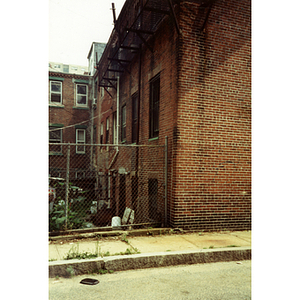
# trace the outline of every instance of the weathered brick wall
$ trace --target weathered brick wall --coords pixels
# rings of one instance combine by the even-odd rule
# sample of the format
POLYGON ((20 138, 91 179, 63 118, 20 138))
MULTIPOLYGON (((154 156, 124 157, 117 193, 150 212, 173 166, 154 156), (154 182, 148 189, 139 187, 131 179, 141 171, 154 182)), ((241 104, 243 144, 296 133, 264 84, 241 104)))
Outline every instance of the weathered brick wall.
MULTIPOLYGON (((76 143, 76 127, 71 125, 79 124, 80 125, 86 126, 86 143, 90 143, 91 139, 91 130, 90 126, 91 124, 90 120, 91 116, 91 96, 92 88, 90 84, 88 84, 88 99, 89 103, 86 109, 79 108, 75 106, 76 88, 76 80, 82 80, 89 81, 91 77, 86 76, 49 72, 49 89, 50 87, 50 80, 56 80, 50 78, 54 77, 63 78, 62 85, 62 105, 54 105, 49 102, 49 124, 60 124, 68 128, 62 129, 62 143, 76 143)), ((89 166, 90 152, 86 150, 86 154, 75 154, 75 147, 71 153, 72 158, 71 161, 71 168, 85 168, 89 166)), ((63 156, 59 158, 57 155, 50 155, 49 160, 49 166, 60 165, 61 168, 66 166, 66 153, 67 147, 63 147, 63 156)), ((50 98, 50 91, 49 96, 50 98)))
MULTIPOLYGON (((175 8, 182 33, 178 35, 170 18, 165 19, 155 34, 153 39, 148 41, 154 48, 153 54, 144 44, 141 60, 140 144, 164 144, 165 136, 168 136, 168 216, 170 225, 175 227, 194 228, 211 230, 222 229, 249 229, 251 225, 251 67, 251 4, 249 0, 216 1, 213 5, 204 31, 201 31, 208 9, 200 8, 198 1, 183 1, 175 8), (149 81, 160 72, 160 102, 159 135, 158 139, 149 140, 149 81)), ((139 62, 138 54, 129 67, 130 73, 124 72, 120 79, 120 107, 126 103, 127 120, 126 125, 127 144, 131 144, 131 97, 138 89, 138 71, 139 62)), ((101 120, 105 124, 106 116, 112 118, 112 112, 116 111, 116 100, 115 91, 111 89, 113 99, 106 93, 98 109, 99 118, 97 132, 99 138, 101 120), (105 113, 101 115, 100 110, 105 113)))
POLYGON ((213 5, 204 31, 200 30, 206 14, 200 9, 198 4, 185 2, 181 7, 180 18, 180 26, 184 34, 180 37, 179 66, 177 142, 176 150, 175 195, 173 200, 175 208, 171 215, 171 222, 173 226, 192 228, 215 229, 249 229, 251 225, 251 65, 251 4, 250 0, 240 1, 217 1, 213 5))
MULTIPOLYGON (((77 76, 65 74, 50 72, 48 77, 60 77, 65 79, 62 82, 62 103, 63 107, 56 107, 50 104, 49 107, 49 124, 62 124, 65 126, 67 126, 80 123, 84 121, 89 120, 90 116, 90 104, 87 109, 75 108, 75 100, 76 94, 75 90, 76 82, 75 84, 74 79, 89 80, 89 76, 77 76)), ((63 134, 63 142, 65 143, 69 142, 74 144, 76 142, 75 127, 73 127, 64 129, 63 134)), ((89 126, 89 122, 86 122, 81 125, 89 126)), ((87 142, 90 143, 90 136, 87 136, 87 142)), ((91 91, 91 87, 89 84, 89 94, 91 91)), ((90 96, 88 101, 91 101, 90 96)), ((50 79, 49 84, 50 86, 50 79)))

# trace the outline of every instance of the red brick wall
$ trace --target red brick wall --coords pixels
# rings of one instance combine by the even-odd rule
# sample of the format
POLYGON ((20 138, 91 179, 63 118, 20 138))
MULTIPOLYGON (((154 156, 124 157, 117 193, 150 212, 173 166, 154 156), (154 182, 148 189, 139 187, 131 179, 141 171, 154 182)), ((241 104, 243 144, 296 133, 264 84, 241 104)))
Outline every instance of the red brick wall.
MULTIPOLYGON (((49 103, 49 125, 54 124, 61 124, 66 128, 62 130, 62 143, 76 143, 76 124, 86 126, 86 143, 91 143, 91 130, 90 126, 91 124, 90 120, 91 116, 91 100, 92 86, 88 84, 88 104, 87 109, 76 108, 75 102, 76 92, 76 80, 89 80, 90 76, 85 76, 59 73, 49 72, 49 89, 50 87, 50 80, 56 80, 50 77, 56 77, 63 78, 62 85, 62 105, 57 106, 49 103)), ((80 168, 85 169, 89 166, 90 154, 89 148, 86 148, 86 154, 76 154, 75 147, 71 147, 71 161, 70 168, 80 168)), ((50 154, 49 159, 49 168, 53 167, 66 168, 66 159, 67 147, 63 147, 62 152, 63 156, 50 154)), ((50 98, 50 91, 49 96, 50 98)))
POLYGON ((176 154, 176 171, 174 175, 175 189, 173 201, 175 208, 171 213, 171 222, 173 226, 209 229, 249 229, 251 225, 251 65, 251 2, 247 0, 243 1, 218 1, 213 5, 204 32, 200 31, 205 14, 200 14, 199 4, 186 2, 181 8, 180 23, 183 33, 180 39, 179 64, 177 142, 176 154))
MULTIPOLYGON (((141 59, 142 71, 141 75, 140 132, 140 144, 162 144, 168 135, 168 219, 171 226, 178 227, 212 230, 221 229, 250 229, 251 225, 251 2, 247 0, 235 1, 219 1, 213 3, 204 31, 201 31, 208 9, 200 8, 198 1, 185 1, 175 8, 182 33, 179 37, 172 21, 167 17, 149 42, 153 47, 153 53, 144 45, 141 59), (149 81, 160 72, 160 98, 159 139, 149 140, 149 81)), ((127 111, 127 143, 131 144, 131 96, 138 90, 138 55, 130 66, 130 75, 125 71, 120 79, 120 107, 126 103, 127 111)), ((99 117, 97 132, 99 138, 100 123, 110 116, 112 126, 112 112, 116 110, 116 100, 115 91, 111 89, 113 99, 106 93, 97 109, 99 117), (105 113, 101 115, 100 110, 105 113)))
MULTIPOLYGON (((63 107, 54 107, 54 105, 49 104, 49 123, 52 124, 56 123, 62 125, 67 126, 80 123, 84 121, 89 120, 90 116, 90 112, 89 105, 87 110, 75 108, 75 100, 76 94, 75 89, 76 83, 73 81, 77 79, 85 80, 89 80, 89 76, 77 76, 66 74, 56 73, 50 72, 48 77, 60 77, 65 79, 62 82, 62 103, 63 107)), ((75 127, 71 127, 63 130, 63 143, 75 143, 76 141, 75 127)), ((87 137, 87 143, 90 143, 90 134, 87 137)), ((86 122, 81 124, 83 125, 89 126, 89 122, 86 122)), ((92 87, 89 84, 89 95, 92 87)), ((88 101, 91 101, 90 96, 88 101)), ((50 84, 50 78, 49 80, 49 86, 50 84)), ((89 130, 86 131, 89 132, 89 130)))

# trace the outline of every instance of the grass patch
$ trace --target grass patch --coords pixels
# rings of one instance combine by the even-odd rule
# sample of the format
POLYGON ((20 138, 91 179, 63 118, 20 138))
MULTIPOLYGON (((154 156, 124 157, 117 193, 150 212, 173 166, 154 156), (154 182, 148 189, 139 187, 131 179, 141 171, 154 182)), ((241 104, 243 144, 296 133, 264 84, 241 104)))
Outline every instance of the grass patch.
POLYGON ((225 246, 228 247, 241 247, 237 245, 228 245, 230 246, 225 246))

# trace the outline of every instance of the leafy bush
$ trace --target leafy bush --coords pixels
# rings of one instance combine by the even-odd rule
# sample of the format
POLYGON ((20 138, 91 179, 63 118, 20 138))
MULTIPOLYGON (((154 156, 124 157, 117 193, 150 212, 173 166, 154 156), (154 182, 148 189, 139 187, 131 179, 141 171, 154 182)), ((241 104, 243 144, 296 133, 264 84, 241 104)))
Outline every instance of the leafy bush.
MULTIPOLYGON (((83 195, 88 191, 84 191, 78 187, 74 186, 70 182, 69 187, 69 201, 68 205, 67 218, 66 215, 66 205, 65 201, 58 197, 58 203, 54 204, 52 211, 49 211, 49 231, 57 231, 71 229, 76 229, 84 227, 87 222, 85 221, 87 214, 90 209, 92 205, 92 201, 87 201, 87 198, 83 195), (67 227, 66 224, 66 219, 67 221, 67 227)), ((57 182, 56 188, 65 189, 65 183, 57 182)))

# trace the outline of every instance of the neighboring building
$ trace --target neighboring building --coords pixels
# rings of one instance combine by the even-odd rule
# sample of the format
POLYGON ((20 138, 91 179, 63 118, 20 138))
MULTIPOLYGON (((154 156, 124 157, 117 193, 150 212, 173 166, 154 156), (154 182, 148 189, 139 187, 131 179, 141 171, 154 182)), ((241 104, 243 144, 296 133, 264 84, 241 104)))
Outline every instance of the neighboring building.
POLYGON ((71 74, 84 75, 88 75, 88 67, 85 66, 65 64, 53 62, 49 62, 49 68, 48 66, 49 72, 59 72, 71 74))
MULTIPOLYGON (((98 65, 98 98, 96 126, 97 134, 96 143, 112 144, 118 141, 125 144, 162 145, 168 135, 168 224, 174 227, 214 230, 220 229, 243 230, 251 230, 251 0, 205 0, 201 1, 191 0, 182 1, 154 0, 145 1, 135 0, 126 0, 98 65), (116 131, 113 125, 119 103, 119 112, 120 128, 116 131), (120 133, 115 140, 116 132, 120 133)), ((114 168, 121 169, 116 155, 114 168)))
POLYGON ((96 71, 97 64, 99 61, 102 55, 106 45, 107 44, 103 43, 93 42, 90 49, 88 56, 87 56, 89 63, 88 71, 90 76, 94 76, 97 70, 96 71))
MULTIPOLYGON (((91 142, 91 127, 93 123, 91 119, 92 103, 91 93, 92 89, 90 76, 86 75, 80 75, 58 72, 49 72, 49 143, 75 143, 79 145, 91 142)), ((66 154, 67 148, 60 145, 49 145, 49 171, 50 177, 65 177, 66 161, 66 154)), ((80 173, 87 172, 82 170, 87 168, 82 162, 84 160, 88 162, 90 159, 90 155, 85 146, 76 146, 75 150, 70 154, 73 156, 80 156, 80 159, 71 159, 71 169, 70 178, 78 178, 84 176, 80 173)), ((89 166, 89 162, 85 165, 89 166)))

